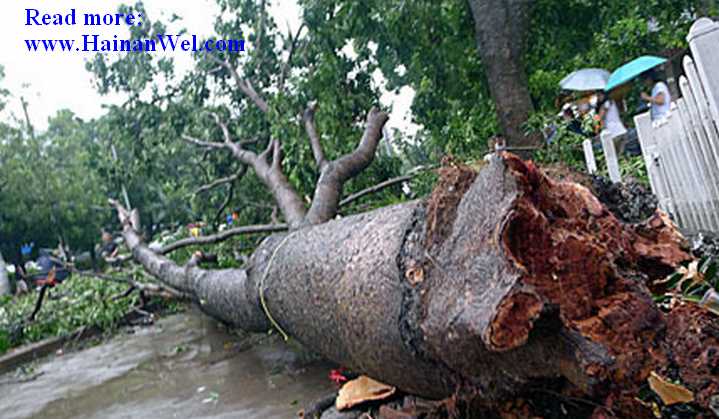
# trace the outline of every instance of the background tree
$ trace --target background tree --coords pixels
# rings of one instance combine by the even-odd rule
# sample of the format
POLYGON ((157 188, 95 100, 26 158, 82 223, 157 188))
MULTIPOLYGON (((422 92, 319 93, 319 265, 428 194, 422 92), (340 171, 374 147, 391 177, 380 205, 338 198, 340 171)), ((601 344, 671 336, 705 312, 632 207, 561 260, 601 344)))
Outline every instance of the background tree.
POLYGON ((523 132, 523 127, 534 109, 529 92, 526 69, 524 65, 526 36, 529 30, 530 14, 533 1, 529 0, 469 0, 475 23, 475 29, 477 44, 494 102, 502 133, 510 147, 538 147, 540 139, 536 136, 532 137, 523 132))
POLYGON ((108 192, 97 173, 97 149, 92 125, 78 119, 69 111, 60 111, 56 116, 50 119, 47 131, 38 134, 26 123, 20 127, 9 124, 0 124, 0 162, 2 169, 0 192, 0 250, 11 262, 20 260, 20 244, 35 242, 35 249, 46 247, 55 248, 60 241, 77 249, 90 249, 97 239, 102 222, 110 219, 110 215, 103 203, 108 192))

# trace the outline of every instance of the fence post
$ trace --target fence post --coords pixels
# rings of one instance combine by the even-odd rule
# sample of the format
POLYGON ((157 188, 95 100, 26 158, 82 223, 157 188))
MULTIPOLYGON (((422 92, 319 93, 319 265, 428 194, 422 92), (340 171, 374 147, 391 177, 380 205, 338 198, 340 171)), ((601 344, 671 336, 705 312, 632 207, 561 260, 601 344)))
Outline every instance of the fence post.
POLYGON ((719 23, 715 22, 708 18, 700 18, 693 24, 687 37, 695 63, 709 102, 714 121, 719 121, 719 70, 719 47, 719 23))
POLYGON ((649 111, 635 117, 635 123, 650 181, 653 193, 657 196, 660 208, 667 212, 678 220, 680 217, 677 207, 675 194, 673 190, 672 177, 669 173, 667 162, 663 158, 659 140, 651 119, 649 111))
POLYGON ((619 168, 618 158, 614 144, 613 137, 604 130, 600 135, 602 145, 606 161, 608 171, 610 179, 613 183, 617 183, 621 182, 621 176, 619 168))
POLYGON ((712 223, 711 231, 719 231, 719 171, 716 166, 716 162, 712 148, 712 141, 709 137, 710 133, 705 130, 703 122, 697 111, 693 89, 689 81, 685 76, 681 76, 679 80, 680 89, 683 97, 677 101, 678 107, 687 137, 688 144, 698 158, 693 161, 702 172, 702 182, 708 190, 707 202, 709 206, 712 223))
POLYGON ((661 175, 657 169, 659 156, 656 143, 654 137, 649 112, 634 116, 635 125, 642 152, 647 170, 651 188, 654 195, 657 197, 662 208, 667 209, 662 205, 667 195, 666 189, 662 182, 661 175))
POLYGON ((595 158, 591 141, 589 139, 585 139, 582 143, 587 169, 589 174, 595 174, 597 171, 597 166, 595 158))

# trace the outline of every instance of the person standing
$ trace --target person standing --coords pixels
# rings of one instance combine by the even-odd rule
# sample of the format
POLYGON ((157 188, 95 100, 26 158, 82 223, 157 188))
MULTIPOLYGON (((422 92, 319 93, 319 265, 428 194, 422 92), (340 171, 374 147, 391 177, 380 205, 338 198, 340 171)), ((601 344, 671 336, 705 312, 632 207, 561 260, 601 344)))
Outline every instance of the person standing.
POLYGON ((650 114, 652 122, 665 117, 670 112, 671 106, 671 94, 667 85, 659 76, 656 70, 652 69, 647 72, 644 77, 644 82, 647 88, 651 88, 651 95, 644 92, 641 93, 642 100, 648 102, 650 106, 650 114))
POLYGON ((618 106, 615 101, 603 93, 598 93, 598 117, 601 122, 601 135, 605 135, 609 138, 613 140, 618 154, 623 153, 626 141, 625 136, 628 132, 620 117, 620 112, 618 106))
POLYGON ((0 296, 11 294, 10 282, 6 266, 1 253, 0 254, 0 296))

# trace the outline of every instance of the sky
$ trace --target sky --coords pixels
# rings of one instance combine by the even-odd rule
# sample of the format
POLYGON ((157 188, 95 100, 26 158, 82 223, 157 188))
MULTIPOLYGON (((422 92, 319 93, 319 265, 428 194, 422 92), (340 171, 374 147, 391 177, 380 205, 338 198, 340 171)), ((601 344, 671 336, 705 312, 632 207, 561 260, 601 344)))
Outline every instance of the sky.
MULTIPOLYGON (((25 39, 82 39, 82 35, 88 33, 88 28, 80 24, 73 26, 26 26, 26 8, 36 8, 42 13, 56 13, 67 14, 73 8, 77 10, 78 21, 82 20, 83 13, 114 13, 120 4, 133 2, 126 0, 81 0, 25 1, 5 1, 3 12, 0 16, 0 41, 2 48, 0 63, 5 69, 5 77, 1 87, 8 89, 13 95, 7 108, 2 114, 1 118, 22 117, 21 96, 29 103, 29 113, 33 124, 40 129, 47 128, 47 119, 61 109, 69 109, 84 120, 101 116, 103 112, 103 104, 122 103, 123 97, 114 94, 102 96, 94 89, 92 76, 85 68, 86 61, 92 57, 93 53, 29 53, 25 43, 25 39)), ((168 29, 187 28, 189 32, 201 37, 213 34, 212 25, 219 10, 214 0, 145 0, 145 6, 151 19, 166 17, 176 14, 183 19, 168 29)), ((411 133, 418 128, 410 123, 411 116, 409 110, 414 94, 411 89, 405 88, 398 94, 384 91, 380 100, 383 105, 393 106, 388 127, 411 133)), ((295 0, 272 0, 270 11, 281 27, 297 28, 300 23, 300 9, 295 0)), ((117 34, 120 38, 127 38, 128 30, 125 25, 113 27, 104 26, 92 28, 92 33, 108 39, 117 34)), ((180 76, 192 67, 191 54, 177 51, 174 55, 177 75, 180 76)), ((382 77, 376 74, 374 79, 381 83, 382 77)))

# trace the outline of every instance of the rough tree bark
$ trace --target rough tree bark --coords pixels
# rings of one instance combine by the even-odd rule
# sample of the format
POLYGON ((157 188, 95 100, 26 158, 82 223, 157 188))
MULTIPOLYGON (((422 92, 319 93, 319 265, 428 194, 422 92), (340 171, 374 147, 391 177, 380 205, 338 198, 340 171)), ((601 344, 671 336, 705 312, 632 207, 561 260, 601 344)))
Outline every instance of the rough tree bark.
POLYGON ((538 138, 525 135, 522 128, 533 109, 524 66, 524 48, 529 21, 529 16, 532 0, 469 0, 475 24, 476 42, 489 83, 490 91, 495 104, 497 115, 502 133, 506 139, 508 147, 538 147, 538 138))
POLYGON ((269 236, 255 252, 245 269, 209 271, 198 268, 192 259, 186 266, 178 266, 141 243, 139 219, 116 202, 126 241, 135 259, 162 282, 193 296, 207 314, 249 331, 265 331, 274 326, 323 356, 415 395, 436 399, 454 396, 478 399, 491 406, 548 381, 563 384, 567 392, 596 400, 596 417, 651 417, 651 412, 634 398, 652 370, 683 382, 703 408, 719 390, 717 320, 693 305, 679 305, 667 315, 654 305, 646 284, 663 276, 689 256, 680 246, 681 238, 660 213, 643 225, 623 225, 586 189, 576 184, 549 180, 536 167, 509 154, 494 160, 478 173, 461 166, 442 168, 441 179, 431 197, 269 236))

